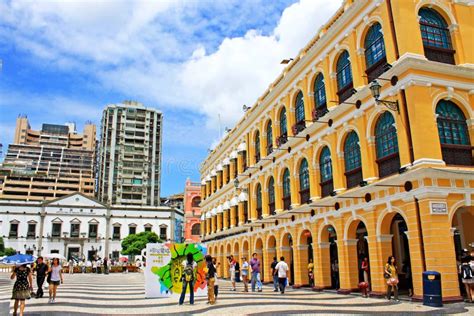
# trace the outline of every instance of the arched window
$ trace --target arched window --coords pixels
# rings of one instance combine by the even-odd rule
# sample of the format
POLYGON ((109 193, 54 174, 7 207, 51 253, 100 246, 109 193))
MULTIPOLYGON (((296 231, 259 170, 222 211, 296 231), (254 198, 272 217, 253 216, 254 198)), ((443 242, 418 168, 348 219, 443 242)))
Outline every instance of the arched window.
POLYGON ((270 155, 273 151, 273 134, 272 125, 272 121, 269 121, 266 128, 266 132, 267 150, 267 155, 270 155))
POLYGON ((386 70, 386 66, 387 62, 383 35, 380 23, 374 23, 369 29, 365 38, 365 44, 364 42, 365 50, 366 68, 366 73, 368 77, 368 81, 370 82, 380 76, 386 70))
POLYGON ((379 177, 381 178, 396 173, 400 168, 400 163, 398 147, 397 132, 394 123, 394 117, 388 112, 384 112, 378 119, 376 124, 375 131, 376 146, 377 162, 379 170, 379 177))
POLYGON ((268 185, 268 195, 269 207, 269 211, 270 215, 274 215, 275 213, 275 193, 274 180, 272 176, 269 180, 268 185))
POLYGON ((258 163, 261 157, 260 148, 260 134, 258 130, 255 135, 255 163, 258 163))
POLYGON ((200 230, 201 232, 200 225, 201 224, 197 223, 193 225, 191 229, 191 234, 194 235, 200 235, 200 230))
POLYGON ((256 207, 257 219, 261 219, 262 217, 262 194, 261 185, 259 184, 257 185, 256 194, 256 207))
POLYGON ((324 77, 322 73, 319 73, 316 78, 314 82, 314 93, 315 109, 313 114, 313 118, 316 120, 323 116, 328 112, 327 107, 326 95, 325 88, 324 77))
POLYGON ((302 159, 299 170, 300 198, 301 204, 305 204, 309 202, 310 198, 310 185, 309 172, 308 163, 306 159, 302 159))
POLYGON ((419 10, 419 20, 424 49, 426 57, 430 60, 451 64, 455 64, 454 55, 455 51, 453 49, 450 33, 447 23, 439 13, 432 9, 424 7, 419 10))
POLYGON ((437 105, 436 109, 438 130, 442 151, 443 159, 447 164, 462 165, 472 165, 473 163, 472 148, 470 142, 468 129, 465 116, 459 107, 451 101, 445 100, 441 100, 437 105))
POLYGON ((322 149, 319 162, 320 166, 320 176, 321 196, 324 197, 330 195, 334 190, 333 186, 332 163, 330 151, 327 146, 322 149))
POLYGON ((194 197, 192 200, 192 207, 199 207, 201 200, 201 198, 199 197, 194 197))
POLYGON ((356 186, 360 184, 363 179, 362 177, 361 158, 360 148, 358 135, 355 131, 351 131, 346 138, 344 145, 345 172, 347 188, 351 188, 356 186))
POLYGON ((277 141, 277 145, 279 146, 287 142, 287 134, 288 136, 287 129, 287 125, 286 108, 283 108, 280 113, 279 119, 280 121, 280 136, 277 141))
POLYGON ((288 169, 285 169, 283 176, 283 203, 285 211, 290 209, 291 202, 291 198, 290 179, 290 174, 288 169))
POLYGON ((296 123, 293 129, 293 133, 296 135, 297 134, 305 128, 305 117, 304 100, 303 93, 300 91, 297 95, 295 102, 295 119, 296 123))
POLYGON ((351 64, 349 59, 349 55, 347 51, 343 51, 340 55, 337 61, 336 67, 338 92, 337 93, 339 97, 339 103, 341 103, 352 95, 353 83, 351 68, 351 64))

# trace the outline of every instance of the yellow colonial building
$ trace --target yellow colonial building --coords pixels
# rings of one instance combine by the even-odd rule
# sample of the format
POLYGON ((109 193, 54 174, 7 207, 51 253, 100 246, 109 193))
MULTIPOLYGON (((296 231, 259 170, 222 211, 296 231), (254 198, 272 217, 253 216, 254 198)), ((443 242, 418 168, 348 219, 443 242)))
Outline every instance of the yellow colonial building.
POLYGON ((474 246, 474 162, 473 157, 474 127, 474 7, 470 1, 414 0, 346 0, 341 7, 315 35, 252 106, 245 109, 244 116, 202 163, 202 238, 211 254, 222 262, 220 276, 229 277, 226 256, 240 257, 256 252, 263 261, 263 279, 271 282, 270 266, 273 256, 284 256, 291 269, 290 283, 297 287, 309 285, 307 262, 314 260, 315 289, 337 288, 341 294, 356 291, 363 278, 360 267, 364 256, 369 258, 371 294, 377 296, 387 292, 382 269, 391 254, 396 257, 402 293, 413 287, 415 300, 422 296, 422 271, 433 270, 441 273, 443 301, 461 300, 456 261, 464 248, 471 250, 474 246))

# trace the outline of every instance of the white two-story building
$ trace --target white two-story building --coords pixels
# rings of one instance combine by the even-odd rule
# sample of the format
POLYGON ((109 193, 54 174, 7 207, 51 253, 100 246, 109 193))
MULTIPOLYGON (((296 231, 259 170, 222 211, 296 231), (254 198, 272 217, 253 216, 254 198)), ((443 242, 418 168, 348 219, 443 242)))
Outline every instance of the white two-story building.
POLYGON ((75 193, 52 201, 36 202, 0 200, 0 235, 4 239, 5 247, 11 247, 22 253, 29 253, 37 256, 48 253, 58 253, 68 257, 91 259, 96 256, 103 258, 107 255, 113 259, 118 259, 122 248, 121 243, 124 238, 131 234, 137 234, 144 231, 153 231, 164 241, 172 241, 181 242, 183 235, 183 223, 184 215, 183 211, 168 207, 132 206, 110 206, 79 193, 75 193))

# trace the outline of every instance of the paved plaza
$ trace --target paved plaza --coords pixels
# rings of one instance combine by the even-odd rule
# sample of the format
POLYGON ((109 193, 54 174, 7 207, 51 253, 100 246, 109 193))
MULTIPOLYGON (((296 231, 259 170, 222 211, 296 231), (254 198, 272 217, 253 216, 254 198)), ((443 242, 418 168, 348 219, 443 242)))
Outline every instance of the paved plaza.
MULTIPOLYGON (((150 315, 167 314, 171 315, 182 314, 239 315, 304 314, 362 314, 379 313, 398 315, 415 314, 443 314, 447 313, 474 314, 474 305, 466 307, 463 303, 448 305, 442 309, 427 307, 417 303, 404 302, 394 303, 381 299, 367 299, 354 295, 341 295, 327 292, 317 293, 302 289, 296 290, 289 289, 284 295, 273 292, 271 286, 266 286, 262 293, 243 293, 241 288, 236 292, 231 292, 228 281, 220 281, 220 292, 216 306, 208 306, 206 297, 198 297, 193 307, 186 303, 179 307, 175 298, 160 298, 148 299, 144 298, 144 274, 112 274, 108 275, 78 274, 71 276, 65 274, 65 283, 60 286, 56 304, 48 304, 47 298, 27 300, 26 315, 150 315)), ((7 273, 0 273, 0 296, 1 316, 6 315, 6 304, 14 305, 9 299, 13 282, 9 280, 7 273)))

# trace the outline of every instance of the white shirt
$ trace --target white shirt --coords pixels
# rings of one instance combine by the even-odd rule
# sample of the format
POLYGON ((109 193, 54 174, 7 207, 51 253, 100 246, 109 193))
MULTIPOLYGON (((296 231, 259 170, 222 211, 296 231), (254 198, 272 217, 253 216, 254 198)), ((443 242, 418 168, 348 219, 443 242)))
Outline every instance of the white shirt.
POLYGON ((281 261, 276 265, 275 270, 278 271, 278 277, 281 278, 285 278, 287 277, 288 265, 283 261, 281 261))
POLYGON ((58 265, 59 266, 52 266, 51 269, 51 281, 60 281, 60 272, 62 268, 58 265))
POLYGON ((249 265, 247 261, 245 261, 242 265, 241 272, 243 276, 247 276, 249 272, 249 265))
POLYGON ((215 270, 216 270, 214 278, 215 278, 215 280, 214 285, 218 285, 218 276, 217 269, 217 265, 214 265, 215 270))
MULTIPOLYGON (((182 263, 183 267, 185 268, 187 265, 188 261, 186 260, 185 259, 182 263)), ((192 265, 193 269, 194 270, 197 266, 197 264, 194 260, 192 265)))

